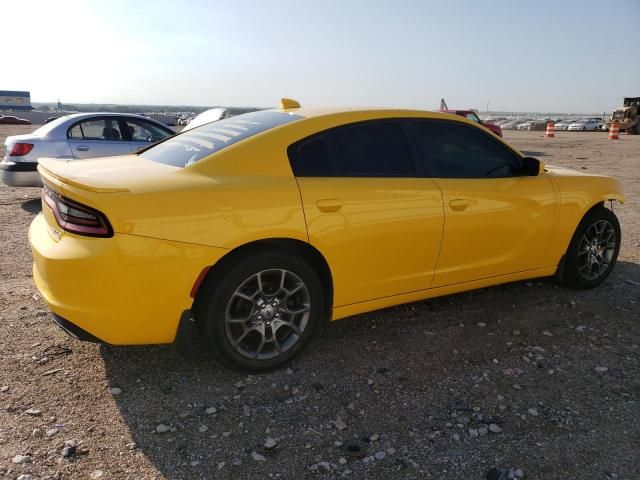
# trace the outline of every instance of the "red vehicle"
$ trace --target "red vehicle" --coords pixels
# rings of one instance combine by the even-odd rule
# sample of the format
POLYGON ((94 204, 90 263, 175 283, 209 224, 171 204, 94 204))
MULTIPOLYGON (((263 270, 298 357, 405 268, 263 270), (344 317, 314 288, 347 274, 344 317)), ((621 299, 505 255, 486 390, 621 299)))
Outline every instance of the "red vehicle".
POLYGON ((448 113, 464 117, 480 124, 491 131, 498 136, 501 137, 503 136, 501 127, 497 125, 490 123, 486 123, 481 120, 474 111, 470 110, 444 109, 440 109, 441 112, 448 113))
POLYGON ((19 125, 31 125, 32 123, 31 121, 13 116, 0 116, 0 124, 19 125))

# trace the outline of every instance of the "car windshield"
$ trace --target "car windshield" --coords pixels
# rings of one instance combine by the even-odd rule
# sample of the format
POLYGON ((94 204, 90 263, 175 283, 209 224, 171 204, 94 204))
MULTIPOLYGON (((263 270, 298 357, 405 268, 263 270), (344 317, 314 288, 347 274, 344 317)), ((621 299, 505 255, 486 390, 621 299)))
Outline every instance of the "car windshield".
POLYGON ((470 113, 466 113, 466 118, 475 122, 480 123, 481 123, 480 119, 479 118, 475 113, 471 112, 470 113))
POLYGON ((276 111, 258 111, 209 123, 172 137, 142 152, 140 157, 157 162, 178 167, 186 167, 206 157, 227 147, 265 131, 304 117, 295 114, 276 111))

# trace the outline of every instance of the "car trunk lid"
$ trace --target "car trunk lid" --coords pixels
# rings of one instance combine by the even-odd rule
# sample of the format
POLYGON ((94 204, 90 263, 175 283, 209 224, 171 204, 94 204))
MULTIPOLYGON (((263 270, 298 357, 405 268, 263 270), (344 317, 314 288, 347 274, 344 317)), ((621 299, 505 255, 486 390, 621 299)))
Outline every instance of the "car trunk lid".
MULTIPOLYGON (((64 198, 88 208, 95 210, 106 218, 116 232, 129 232, 129 227, 126 219, 137 194, 145 194, 151 191, 168 189, 181 184, 180 179, 185 176, 185 169, 166 165, 146 160, 135 155, 109 157, 87 160, 66 160, 46 158, 39 159, 38 171, 42 178, 45 188, 64 198)), ((43 210, 46 220, 53 232, 52 236, 58 240, 67 234, 55 217, 51 207, 45 204, 43 196, 43 210)))
POLYGON ((135 191, 142 181, 146 183, 154 179, 159 179, 182 169, 143 159, 136 155, 121 156, 101 158, 88 160, 62 160, 45 158, 39 159, 39 171, 44 180, 64 190, 67 187, 74 187, 85 191, 97 193, 110 193, 135 191))

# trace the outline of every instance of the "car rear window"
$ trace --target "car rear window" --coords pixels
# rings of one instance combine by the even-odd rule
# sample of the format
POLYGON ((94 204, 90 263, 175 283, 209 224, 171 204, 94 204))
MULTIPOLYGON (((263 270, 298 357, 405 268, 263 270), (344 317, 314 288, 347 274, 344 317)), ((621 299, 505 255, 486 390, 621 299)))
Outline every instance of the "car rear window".
POLYGON ((257 111, 209 123, 177 135, 146 150, 139 155, 143 158, 168 165, 183 167, 190 165, 204 158, 229 146, 249 138, 257 134, 304 117, 291 113, 272 111, 257 111))

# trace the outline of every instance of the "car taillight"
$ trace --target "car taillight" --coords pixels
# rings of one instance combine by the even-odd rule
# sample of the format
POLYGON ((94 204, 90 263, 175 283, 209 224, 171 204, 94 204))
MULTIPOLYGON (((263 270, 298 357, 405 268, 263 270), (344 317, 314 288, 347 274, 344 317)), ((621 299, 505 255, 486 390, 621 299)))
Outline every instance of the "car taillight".
POLYGON ((113 236, 113 229, 105 216, 100 212, 92 208, 62 196, 45 186, 42 191, 42 200, 52 211, 58 224, 63 230, 79 235, 97 237, 109 237, 113 236))
POLYGON ((30 143, 14 143, 9 153, 9 156, 23 156, 28 154, 33 149, 34 145, 30 143))

